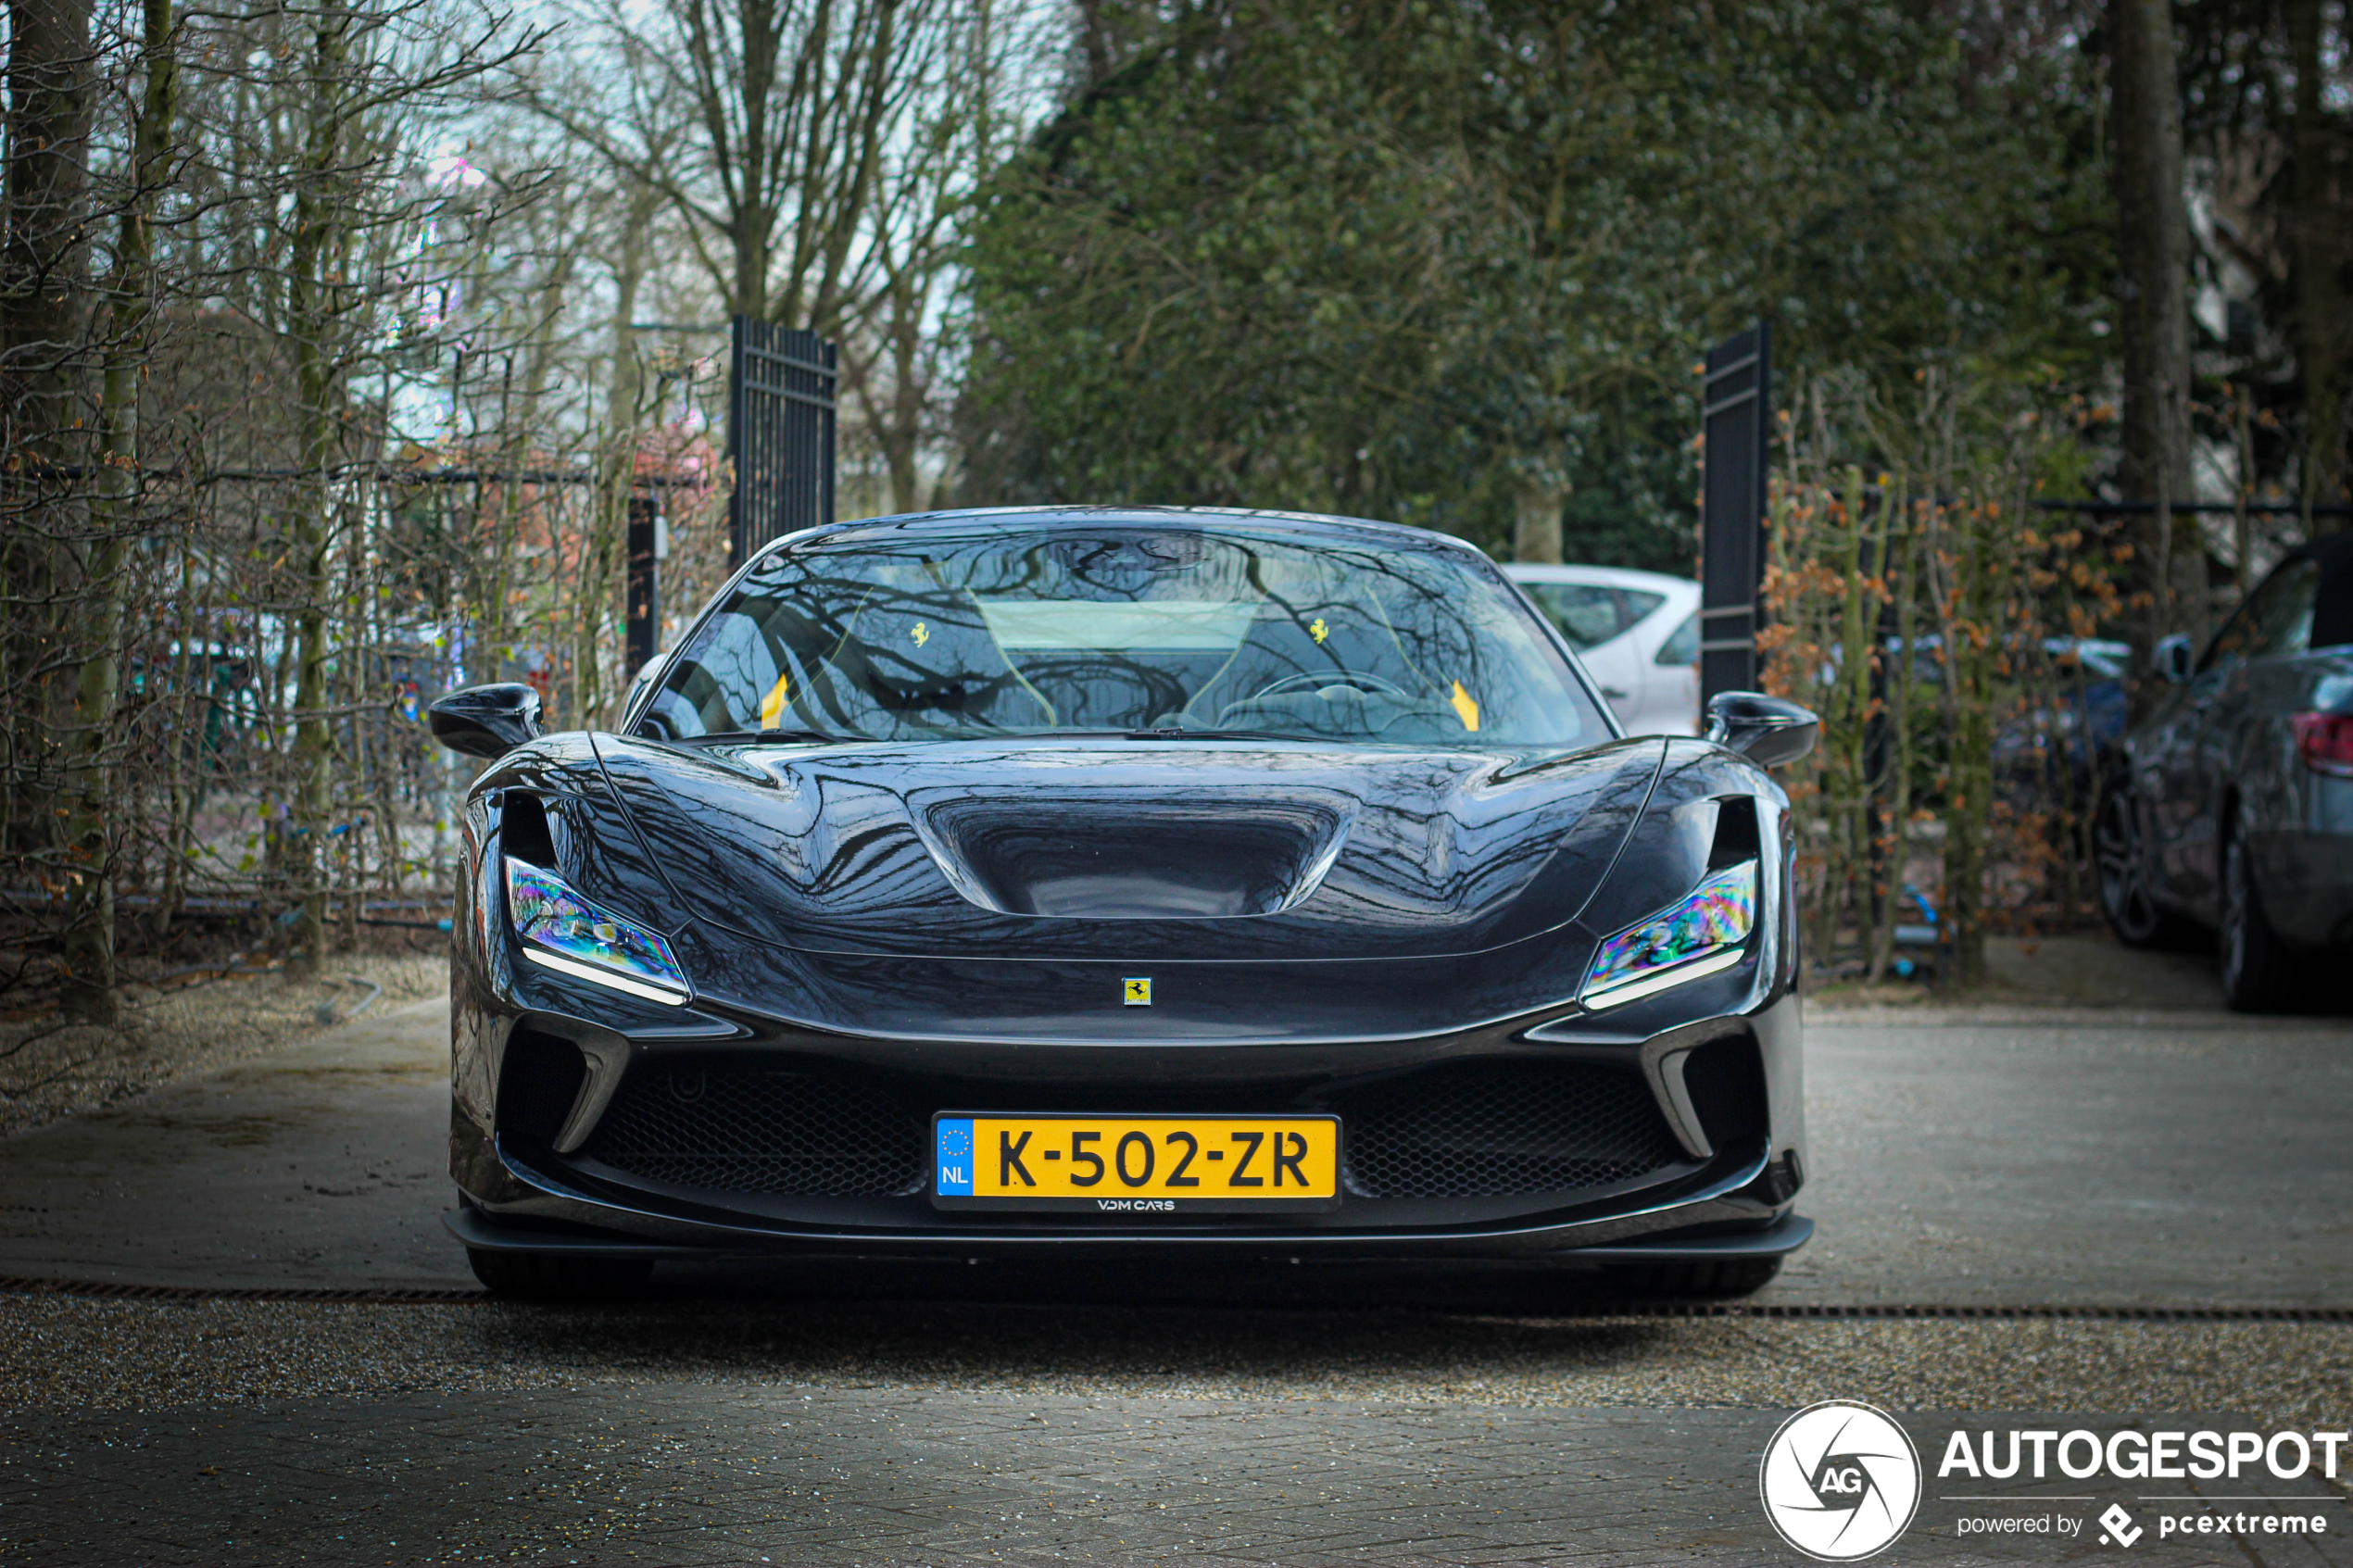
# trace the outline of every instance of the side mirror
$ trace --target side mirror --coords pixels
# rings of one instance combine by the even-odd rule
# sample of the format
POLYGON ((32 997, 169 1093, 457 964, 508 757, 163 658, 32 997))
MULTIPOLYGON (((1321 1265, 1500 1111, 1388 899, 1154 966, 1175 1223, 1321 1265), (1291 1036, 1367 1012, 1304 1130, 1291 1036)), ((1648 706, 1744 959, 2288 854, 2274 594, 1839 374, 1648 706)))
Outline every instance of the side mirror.
POLYGON ((1759 693, 1735 691, 1719 693, 1707 700, 1705 740, 1743 754, 1761 767, 1772 768, 1803 758, 1815 747, 1820 725, 1817 714, 1794 702, 1759 693))
POLYGON ((2188 634, 2175 633, 2160 639, 2152 649, 2152 665, 2158 677, 2172 684, 2184 684, 2192 678, 2194 661, 2192 643, 2188 634))
POLYGON ((541 735, 541 701, 536 691, 522 683, 500 683, 460 689, 435 701, 427 709, 429 728, 437 740, 451 750, 478 757, 496 758, 541 735))

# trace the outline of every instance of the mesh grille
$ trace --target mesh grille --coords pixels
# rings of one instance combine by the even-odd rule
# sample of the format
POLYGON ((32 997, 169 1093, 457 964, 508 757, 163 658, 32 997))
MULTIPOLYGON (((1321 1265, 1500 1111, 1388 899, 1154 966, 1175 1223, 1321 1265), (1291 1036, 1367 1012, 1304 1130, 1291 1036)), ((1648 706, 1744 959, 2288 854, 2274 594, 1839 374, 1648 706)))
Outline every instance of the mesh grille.
POLYGON ((635 1073, 623 1085, 586 1148, 591 1156, 631 1175, 686 1186, 730 1192, 841 1197, 903 1196, 923 1190, 926 1180, 924 1123, 882 1089, 860 1083, 789 1072, 708 1071, 683 1067, 635 1073))
POLYGON ((1352 1097, 1340 1109, 1346 1132, 1347 1185, 1360 1196, 1384 1198, 1472 1198, 1571 1192, 1648 1176, 1684 1158, 1644 1082, 1635 1073, 1588 1064, 1543 1062, 1466 1063, 1416 1073, 1352 1097))

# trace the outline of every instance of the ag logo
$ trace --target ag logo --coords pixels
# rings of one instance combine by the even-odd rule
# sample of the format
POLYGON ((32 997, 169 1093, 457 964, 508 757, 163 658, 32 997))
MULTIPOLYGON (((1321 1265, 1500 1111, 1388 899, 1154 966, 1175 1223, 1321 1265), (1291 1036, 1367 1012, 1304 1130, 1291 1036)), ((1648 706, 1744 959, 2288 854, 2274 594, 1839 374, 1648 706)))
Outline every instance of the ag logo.
POLYGON ((1787 1419, 1768 1443, 1760 1470, 1760 1492, 1768 1517, 1782 1538, 1799 1552, 1823 1562, 1844 1562, 1872 1556, 1896 1540, 1911 1522, 1920 1499, 1921 1469, 1917 1451, 1902 1428, 1882 1411, 1857 1402, 1832 1400, 1808 1407, 1787 1419))

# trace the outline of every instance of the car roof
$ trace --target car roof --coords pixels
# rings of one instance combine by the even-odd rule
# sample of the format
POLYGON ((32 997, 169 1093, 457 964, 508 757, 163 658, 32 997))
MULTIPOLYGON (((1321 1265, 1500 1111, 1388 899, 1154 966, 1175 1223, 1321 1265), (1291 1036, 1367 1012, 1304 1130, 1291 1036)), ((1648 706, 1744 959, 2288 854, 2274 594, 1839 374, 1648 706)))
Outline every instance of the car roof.
POLYGON ((1502 564, 1504 571, 1516 582, 1587 583, 1662 593, 1673 598, 1699 591, 1701 585, 1694 580, 1641 570, 1568 563, 1562 564, 1510 562, 1502 564))
POLYGON ((786 534, 762 549, 761 554, 788 545, 836 541, 877 533, 915 535, 967 532, 975 525, 1000 521, 1034 528, 1041 524, 1215 527, 1220 524, 1244 524, 1254 531, 1297 534, 1304 540, 1320 539, 1396 548, 1441 548, 1463 552, 1484 561, 1490 559, 1478 546, 1454 535, 1399 523, 1331 515, 1253 508, 1147 506, 1034 506, 979 508, 912 513, 840 521, 786 534))

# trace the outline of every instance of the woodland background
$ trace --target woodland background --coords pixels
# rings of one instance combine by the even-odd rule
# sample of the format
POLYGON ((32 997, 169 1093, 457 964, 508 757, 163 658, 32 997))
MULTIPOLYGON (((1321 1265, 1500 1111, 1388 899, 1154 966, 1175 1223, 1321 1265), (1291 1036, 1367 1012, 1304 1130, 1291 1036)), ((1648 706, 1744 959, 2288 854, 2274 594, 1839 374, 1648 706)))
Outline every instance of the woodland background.
POLYGON ((2080 919, 2099 770, 2069 723, 2089 646, 2203 632, 2285 547, 2345 521, 2353 85, 2344 0, 1783 0, 1655 6, 1600 0, 8 0, 0 169, 0 1008, 107 1020, 126 974, 164 971, 215 939, 311 966, 374 924, 432 926, 446 910, 462 769, 424 738, 421 706, 456 684, 527 678, 562 725, 610 724, 623 696, 621 530, 631 495, 659 494, 671 525, 664 606, 673 633, 725 575, 724 322, 736 311, 824 332, 843 351, 843 516, 1001 501, 1238 504, 1377 516, 1455 532, 1504 557, 1692 570, 1699 350, 1755 318, 1772 320, 1780 376, 1770 680, 1825 709, 1831 743, 1799 779, 1817 958, 1876 977, 1919 853, 1962 980, 1987 929, 2080 919))

